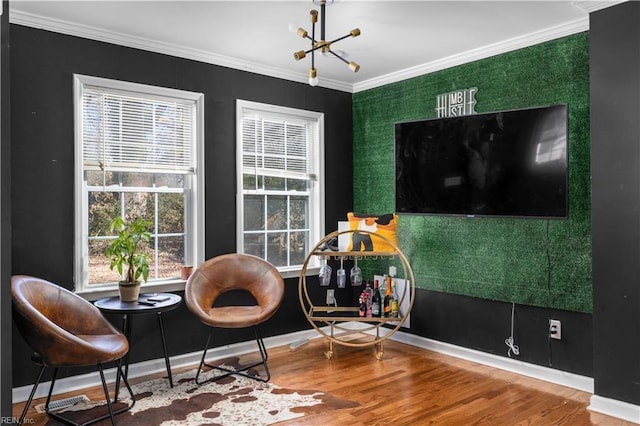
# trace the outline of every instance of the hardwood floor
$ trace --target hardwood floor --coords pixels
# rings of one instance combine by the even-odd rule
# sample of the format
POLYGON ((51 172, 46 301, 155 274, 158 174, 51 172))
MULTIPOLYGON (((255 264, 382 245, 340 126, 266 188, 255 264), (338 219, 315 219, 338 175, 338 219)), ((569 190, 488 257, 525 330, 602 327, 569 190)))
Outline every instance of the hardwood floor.
MULTIPOLYGON (((299 389, 318 390, 359 403, 358 407, 310 415, 295 420, 279 423, 278 426, 307 425, 346 425, 355 426, 392 424, 397 425, 571 425, 631 426, 635 424, 587 410, 590 394, 557 385, 387 340, 384 346, 384 360, 377 361, 373 348, 354 348, 335 345, 333 358, 329 360, 323 355, 328 345, 324 339, 316 339, 292 352, 288 346, 269 349, 269 363, 272 383, 281 387, 299 389)), ((46 415, 38 414, 31 408, 27 416, 37 424, 46 424, 46 415)), ((82 392, 92 398, 100 398, 101 387, 82 392)), ((24 403, 14 405, 14 416, 20 415, 24 403)), ((43 401, 38 399, 31 407, 43 401)))

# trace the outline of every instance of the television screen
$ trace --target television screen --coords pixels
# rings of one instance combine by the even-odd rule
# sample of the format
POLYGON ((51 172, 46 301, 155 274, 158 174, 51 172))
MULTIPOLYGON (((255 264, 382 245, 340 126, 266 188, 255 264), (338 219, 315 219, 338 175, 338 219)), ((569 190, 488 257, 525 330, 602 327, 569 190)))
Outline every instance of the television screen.
POLYGON ((554 106, 399 123, 395 124, 395 150, 396 212, 417 214, 559 218, 567 218, 567 105, 554 106))

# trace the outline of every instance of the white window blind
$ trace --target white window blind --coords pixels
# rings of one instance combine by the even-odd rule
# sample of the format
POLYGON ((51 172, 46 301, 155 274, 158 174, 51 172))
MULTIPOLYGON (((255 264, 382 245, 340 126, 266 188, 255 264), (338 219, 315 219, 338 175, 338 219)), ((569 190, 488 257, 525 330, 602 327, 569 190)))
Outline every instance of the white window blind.
MULTIPOLYGON (((324 169, 324 117, 322 113, 242 100, 237 100, 236 110, 237 138, 236 146, 237 184, 237 251, 257 256, 272 262, 285 277, 298 276, 312 245, 324 235, 324 179, 320 179, 324 169)), ((307 271, 315 274, 319 261, 313 256, 307 271)))
POLYGON ((195 101, 160 96, 152 97, 146 94, 138 98, 134 93, 100 87, 84 86, 82 96, 83 165, 88 169, 120 171, 147 171, 171 173, 193 173, 195 169, 194 147, 195 143, 195 134, 194 123, 195 101))
POLYGON ((242 164, 244 172, 249 174, 292 178, 299 179, 314 179, 315 177, 309 170, 309 131, 307 123, 292 120, 272 119, 258 113, 248 111, 242 116, 242 164))
POLYGON ((170 88, 74 74, 75 192, 75 247, 74 278, 77 292, 101 297, 108 295, 115 287, 118 273, 110 270, 104 249, 113 236, 109 228, 113 216, 129 217, 142 216, 151 221, 152 243, 148 249, 153 258, 149 280, 144 285, 148 292, 181 290, 185 286, 179 275, 180 267, 185 264, 198 265, 204 261, 204 207, 205 197, 204 172, 204 94, 170 88))

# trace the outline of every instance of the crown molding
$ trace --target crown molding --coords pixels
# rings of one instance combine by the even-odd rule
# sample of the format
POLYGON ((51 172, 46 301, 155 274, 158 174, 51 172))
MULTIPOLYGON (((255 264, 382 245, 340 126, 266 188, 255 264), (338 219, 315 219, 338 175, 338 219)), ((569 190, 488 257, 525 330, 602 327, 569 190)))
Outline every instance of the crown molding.
POLYGON ((622 3, 626 2, 628 0, 575 0, 573 4, 583 10, 590 13, 609 7, 622 3))
MULTIPOLYGON (((66 21, 48 18, 38 15, 15 11, 9 16, 12 23, 78 37, 89 39, 202 62, 281 79, 307 84, 309 78, 306 74, 269 66, 197 49, 140 37, 134 37, 126 34, 99 29, 66 21)), ((589 30, 589 21, 586 17, 565 24, 496 43, 385 75, 354 84, 323 78, 318 86, 345 92, 355 93, 438 71, 544 42, 589 30)), ((621 1, 582 1, 578 3, 598 4, 609 6, 621 1)))
MULTIPOLYGON (((202 62, 281 79, 308 84, 308 74, 300 73, 214 53, 179 45, 131 35, 105 30, 70 22, 17 11, 12 11, 10 18, 11 23, 97 41, 110 43, 118 45, 202 62)), ((344 82, 323 78, 318 86, 348 92, 352 92, 352 85, 344 82)))
POLYGON ((534 45, 566 36, 575 34, 589 30, 589 18, 585 17, 574 21, 503 41, 427 63, 354 84, 353 93, 355 93, 412 78, 471 62, 534 45))

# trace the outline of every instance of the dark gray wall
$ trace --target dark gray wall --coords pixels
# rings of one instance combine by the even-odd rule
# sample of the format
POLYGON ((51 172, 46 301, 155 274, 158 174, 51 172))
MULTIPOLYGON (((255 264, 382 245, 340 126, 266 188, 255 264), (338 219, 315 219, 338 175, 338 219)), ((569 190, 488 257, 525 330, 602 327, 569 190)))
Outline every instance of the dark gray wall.
MULTIPOLYGON (((505 339, 511 335, 511 304, 484 299, 425 290, 417 289, 414 307, 411 313, 411 333, 432 339, 505 357, 509 357, 505 339)), ((588 314, 516 304, 514 308, 514 333, 515 343, 519 348, 520 355, 510 355, 514 359, 589 377, 593 376, 592 341, 592 315, 588 314), (548 319, 556 319, 561 321, 563 334, 562 340, 548 339, 548 319)))
POLYGON ((594 370, 595 394, 640 405, 640 2, 628 2, 591 14, 590 36, 591 133, 593 278, 594 370))
POLYGON ((0 417, 10 417, 12 413, 12 364, 11 341, 12 335, 11 320, 11 296, 9 283, 11 274, 11 213, 10 196, 11 192, 10 143, 10 121, 9 38, 9 9, 7 1, 2 1, 3 14, 0 19, 0 417))
MULTIPOLYGON (((332 165, 327 177, 327 231, 351 208, 351 150, 351 95, 199 63, 12 25, 11 30, 13 197, 13 273, 31 273, 72 287, 73 220, 73 132, 71 76, 74 72, 205 92, 207 113, 207 257, 235 249, 235 221, 233 189, 234 117, 233 101, 238 98, 326 112, 327 157, 332 165)), ((640 3, 630 2, 592 14, 590 37, 591 51, 593 258, 594 316, 520 306, 516 306, 516 337, 522 353, 518 359, 595 377, 596 395, 640 404, 640 261, 640 147, 639 143, 640 89, 640 3), (546 342, 547 318, 561 319, 570 339, 559 342, 546 342)), ((416 304, 422 307, 412 315, 412 333, 492 353, 505 355, 504 339, 510 334, 510 304, 418 290, 416 304)), ((183 308, 165 314, 171 355, 200 350, 207 333, 183 308)), ((308 327, 298 305, 296 280, 288 280, 283 308, 264 328, 268 336, 308 327)), ((132 350, 133 361, 161 357, 154 319, 138 322, 134 331, 139 343, 132 350)), ((28 361, 28 350, 19 337, 13 336, 14 387, 32 382, 35 370, 28 361)), ((232 332, 216 334, 219 344, 246 339, 232 332)), ((2 176, 6 176, 4 135, 2 137, 2 176)), ((7 203, 2 203, 3 230, 7 203)))
MULTIPOLYGON (((12 274, 32 274, 73 289, 74 202, 73 198, 74 160, 73 102, 72 75, 77 73, 205 93, 205 116, 206 258, 236 250, 235 216, 235 100, 240 99, 325 112, 325 153, 327 161, 326 188, 326 228, 328 232, 336 229, 336 222, 351 209, 352 153, 351 94, 320 88, 212 65, 11 24, 11 45, 12 203, 12 274)), ((183 306, 164 315, 170 355, 200 351, 204 345, 208 329, 197 321, 183 306)), ((287 279, 285 300, 280 310, 263 328, 263 335, 270 336, 301 330, 310 327, 300 308, 297 293, 297 279, 287 279)), ((155 317, 136 317, 133 333, 132 362, 163 357, 155 317)), ((29 362, 30 352, 16 331, 13 338, 14 386, 32 383, 37 369, 29 362)), ((251 339, 250 335, 232 330, 215 332, 215 346, 251 339)), ((116 316, 113 323, 121 325, 116 316)))

